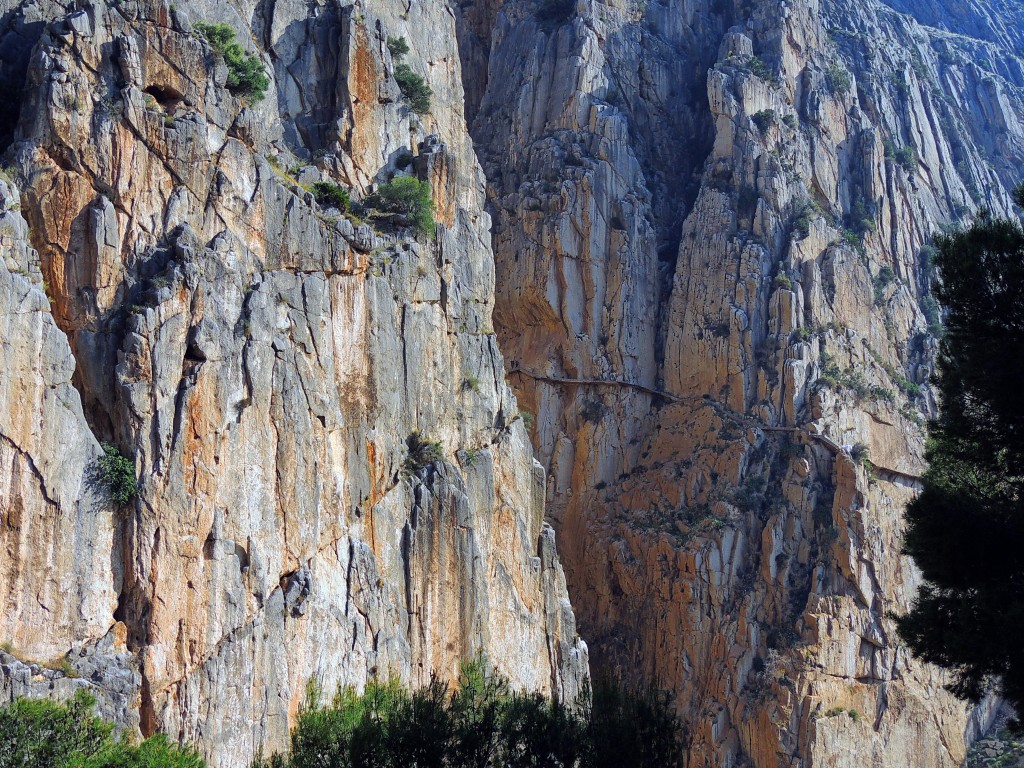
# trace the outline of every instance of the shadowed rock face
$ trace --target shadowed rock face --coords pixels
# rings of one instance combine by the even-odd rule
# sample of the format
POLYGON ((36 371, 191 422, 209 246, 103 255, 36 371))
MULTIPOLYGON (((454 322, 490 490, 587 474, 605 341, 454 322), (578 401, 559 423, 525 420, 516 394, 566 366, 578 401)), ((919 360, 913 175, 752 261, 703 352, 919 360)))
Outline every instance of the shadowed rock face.
POLYGON ((944 31, 999 44, 1002 50, 1018 51, 1024 39, 1024 10, 1019 3, 1007 0, 885 0, 886 4, 897 11, 908 14, 922 24, 944 31))
POLYGON ((957 766, 990 708, 967 709, 942 691, 942 675, 911 660, 886 613, 907 609, 919 578, 900 550, 901 514, 923 468, 923 422, 936 406, 928 384, 934 350, 928 241, 943 225, 964 221, 981 205, 1005 213, 1024 158, 1024 74, 1016 47, 1018 10, 991 3, 893 3, 910 16, 880 3, 722 3, 614 0, 579 4, 564 18, 546 20, 543 2, 472 3, 462 18, 467 62, 489 47, 487 84, 471 123, 489 183, 497 269, 496 328, 519 402, 537 415, 532 438, 548 474, 548 513, 560 535, 570 592, 596 666, 671 686, 691 732, 688 765, 957 766), (950 33, 923 25, 951 18, 950 33))
POLYGON ((0 394, 0 642, 0 695, 70 695, 77 686, 94 687, 104 712, 147 734, 158 729, 199 744, 214 766, 246 766, 257 748, 281 749, 309 679, 329 689, 392 673, 411 685, 454 675, 460 660, 482 653, 517 685, 574 700, 587 674, 587 648, 578 637, 550 527, 544 521, 543 472, 534 459, 491 326, 494 275, 481 173, 463 120, 463 93, 453 16, 440 4, 297 2, 169 4, 123 0, 88 4, 71 14, 55 3, 5 3, 0 10, 6 30, 33 25, 32 52, 3 72, 25 71, 18 121, 0 187, 0 394), (318 205, 303 186, 328 177, 361 197, 423 143, 428 149, 411 167, 432 185, 439 224, 436 240, 374 229, 318 205), (263 101, 240 98, 226 90, 227 68, 193 30, 199 21, 231 24, 244 48, 260 54, 274 80, 263 101), (140 497, 118 510, 94 475, 100 440, 113 442, 135 459, 140 497), (432 113, 417 118, 401 100, 386 37, 405 36, 412 48, 405 61, 434 88, 432 113), (411 467, 407 439, 414 431, 441 443, 442 461, 411 467))

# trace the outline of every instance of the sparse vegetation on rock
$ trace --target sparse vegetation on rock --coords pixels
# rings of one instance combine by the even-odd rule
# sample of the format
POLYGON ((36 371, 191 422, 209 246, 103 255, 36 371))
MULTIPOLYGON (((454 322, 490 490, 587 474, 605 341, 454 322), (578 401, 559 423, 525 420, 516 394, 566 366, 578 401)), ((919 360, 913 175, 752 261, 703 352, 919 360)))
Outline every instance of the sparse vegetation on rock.
POLYGON ((831 65, 826 71, 825 76, 826 85, 831 93, 836 95, 848 92, 852 86, 852 77, 848 70, 840 64, 836 63, 831 65))
POLYGON ((430 111, 432 90, 423 77, 418 74, 406 63, 400 61, 410 50, 408 43, 404 37, 389 37, 387 41, 388 48, 393 58, 398 62, 394 69, 394 78, 404 98, 415 113, 424 114, 430 111))
POLYGON ((433 215, 434 206, 429 183, 409 176, 399 176, 381 185, 369 201, 372 206, 383 212, 394 214, 421 234, 433 234, 435 227, 433 215))
POLYGON ((406 470, 413 472, 444 459, 443 444, 439 441, 434 441, 424 437, 416 430, 407 439, 408 455, 405 464, 406 470))
POLYGON ((350 197, 348 191, 342 187, 334 183, 321 181, 313 184, 311 190, 316 200, 320 205, 332 208, 336 208, 342 212, 348 211, 350 204, 350 197))
POLYGON ((389 36, 387 40, 387 46, 392 57, 397 59, 407 54, 410 50, 407 40, 403 37, 397 37, 389 36))
POLYGON ((775 123, 777 116, 776 112, 771 109, 768 109, 757 112, 752 116, 752 120, 761 132, 766 130, 775 123))
POLYGON ((756 77, 770 83, 776 83, 778 78, 775 72, 757 55, 748 57, 746 64, 747 69, 756 77))
POLYGON ((916 148, 912 146, 898 146, 891 140, 886 139, 883 144, 885 157, 892 160, 911 175, 915 174, 918 168, 919 162, 916 148))
POLYGON ((101 445, 104 454, 98 458, 96 465, 96 474, 101 484, 108 489, 114 502, 119 505, 125 505, 134 499, 138 492, 135 471, 134 461, 124 455, 113 445, 106 443, 101 445))
POLYGON ((878 274, 873 278, 874 306, 881 306, 884 301, 884 294, 887 287, 896 279, 894 272, 890 266, 885 266, 880 269, 878 274))
POLYGON ((234 30, 228 24, 211 24, 197 21, 194 25, 195 30, 207 40, 216 53, 224 59, 228 69, 227 87, 233 93, 255 102, 262 100, 270 83, 262 63, 257 55, 247 55, 241 45, 237 42, 234 30))
POLYGON ((396 81, 403 96, 413 111, 419 114, 424 114, 430 111, 432 90, 423 77, 413 71, 409 65, 403 62, 395 66, 394 75, 396 81))

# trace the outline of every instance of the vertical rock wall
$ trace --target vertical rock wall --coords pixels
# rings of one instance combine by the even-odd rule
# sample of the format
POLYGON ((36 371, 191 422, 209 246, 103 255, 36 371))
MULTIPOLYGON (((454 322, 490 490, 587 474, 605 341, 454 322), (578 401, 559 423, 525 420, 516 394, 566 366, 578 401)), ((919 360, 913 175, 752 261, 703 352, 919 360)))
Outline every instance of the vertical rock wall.
POLYGON ((687 724, 689 766, 955 766, 988 715, 944 694, 942 675, 909 659, 885 614, 908 607, 918 577, 899 551, 902 512, 922 472, 923 422, 936 406, 928 385, 934 344, 928 239, 983 205, 1004 213, 1024 159, 1024 77, 1013 5, 975 0, 955 12, 946 0, 864 3, 678 0, 483 0, 453 5, 431 0, 165 4, 0 0, 0 93, 18 93, 19 119, 0 123, 9 167, 0 183, 0 546, 0 695, 57 695, 92 686, 106 712, 129 726, 199 742, 215 766, 243 765, 258 747, 281 747, 309 678, 329 687, 391 673, 414 685, 481 651, 518 685, 573 698, 586 676, 587 648, 577 636, 570 593, 600 665, 672 687, 687 724), (318 205, 306 188, 328 178, 362 195, 396 171, 430 179, 440 224, 436 240, 385 233, 318 205), (226 89, 227 71, 192 27, 198 21, 228 23, 273 76, 264 101, 239 99, 226 89), (118 510, 96 480, 101 439, 135 457, 140 499, 118 510), (417 116, 402 102, 387 41, 408 39, 406 62, 434 88, 430 115, 417 116), (442 443, 444 461, 417 467, 406 462, 412 433, 442 443), (529 436, 505 375, 534 419, 529 436), (564 577, 545 514, 559 532, 564 577))
POLYGON ((147 734, 157 729, 200 745, 215 766, 246 766, 257 748, 281 748, 310 678, 327 688, 393 674, 412 685, 455 674, 459 660, 482 653, 516 685, 573 700, 587 674, 587 649, 577 634, 551 529, 544 523, 544 473, 533 457, 491 325, 494 273, 481 175, 466 129, 454 17, 434 2, 190 3, 97 0, 71 10, 36 2, 3 6, 4 34, 35 34, 7 176, 21 184, 0 183, 0 318, 5 365, 0 373, 0 541, 3 547, 0 694, 67 695, 74 686, 93 685, 107 710, 147 734), (360 197, 401 168, 431 181, 439 224, 436 239, 385 233, 318 205, 306 188, 321 178, 343 184, 360 197), (194 29, 197 21, 229 24, 246 50, 261 56, 273 78, 265 99, 257 102, 229 93, 226 68, 194 29), (117 509, 94 477, 99 440, 110 441, 135 460, 140 497, 117 509), (400 98, 387 37, 408 39, 407 62, 434 90, 430 115, 416 116, 400 98), (442 445, 443 460, 416 466, 406 461, 413 432, 442 445))
MULTIPOLYGON (((489 181, 498 276, 496 325, 519 401, 537 415, 532 437, 548 473, 549 512, 559 532, 572 597, 597 665, 672 687, 689 726, 689 766, 954 766, 988 716, 987 706, 970 711, 943 691, 941 674, 910 659, 886 614, 907 609, 919 577, 900 554, 901 514, 923 471, 923 423, 936 406, 929 387, 936 309, 929 295, 929 238, 949 222, 965 221, 980 205, 1005 213, 1024 158, 1024 76, 999 4, 974 3, 962 29, 939 31, 879 3, 784 2, 722 3, 616 0, 564 4, 525 1, 475 4, 463 21, 470 56, 489 44, 487 88, 472 122, 489 181), (481 6, 496 17, 490 34, 480 32, 481 6)), ((938 4, 903 2, 899 7, 929 20, 961 17, 938 4)))

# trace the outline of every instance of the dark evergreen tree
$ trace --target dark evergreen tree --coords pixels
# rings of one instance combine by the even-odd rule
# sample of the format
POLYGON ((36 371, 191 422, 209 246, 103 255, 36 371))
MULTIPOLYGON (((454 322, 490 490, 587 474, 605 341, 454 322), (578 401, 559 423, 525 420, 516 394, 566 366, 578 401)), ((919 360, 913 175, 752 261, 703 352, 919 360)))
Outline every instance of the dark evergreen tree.
POLYGON ((340 688, 330 705, 323 704, 316 686, 311 687, 292 735, 290 755, 257 756, 252 768, 605 768, 672 768, 680 765, 685 734, 667 693, 630 691, 614 680, 600 684, 582 707, 571 707, 535 693, 511 691, 508 681, 480 659, 463 665, 454 691, 437 679, 410 694, 395 680, 369 682, 363 695, 350 688, 340 688))
MULTIPOLYGON (((1004 697, 1024 714, 1024 405, 1024 229, 1019 222, 982 213, 968 230, 939 238, 936 258, 939 280, 935 292, 947 315, 938 358, 936 382, 940 396, 940 417, 929 425, 928 468, 919 497, 907 507, 908 526, 904 549, 922 570, 925 582, 909 614, 898 619, 899 632, 917 657, 950 669, 955 675, 949 689, 962 698, 977 699, 997 683, 1004 697)), ((1024 190, 1017 191, 1017 202, 1024 208, 1024 190)))
POLYGON ((454 724, 451 710, 448 704, 448 686, 436 677, 432 677, 428 685, 415 691, 409 696, 401 700, 389 723, 389 747, 392 754, 391 764, 397 766, 414 766, 418 768, 443 768, 451 764, 450 757, 455 741, 454 724))
POLYGON ((510 695, 507 681, 498 675, 488 674, 483 659, 465 663, 461 666, 457 689, 451 697, 451 709, 455 732, 452 765, 461 768, 487 768, 495 757, 501 741, 500 722, 503 704, 510 695))
POLYGON ((589 768, 620 768, 624 766, 647 768, 680 766, 687 734, 675 711, 673 699, 668 692, 652 688, 645 692, 639 692, 623 687, 616 679, 598 678, 594 684, 587 726, 589 752, 585 765, 589 768))

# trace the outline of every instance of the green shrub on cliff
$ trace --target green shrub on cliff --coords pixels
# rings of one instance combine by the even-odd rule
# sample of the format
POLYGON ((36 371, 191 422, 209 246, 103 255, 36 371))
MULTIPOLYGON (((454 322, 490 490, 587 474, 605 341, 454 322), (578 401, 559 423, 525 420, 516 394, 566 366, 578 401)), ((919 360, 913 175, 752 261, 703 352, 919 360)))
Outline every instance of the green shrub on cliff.
POLYGON ((412 177, 400 176, 381 185, 369 201, 373 206, 386 213, 396 214, 422 234, 433 234, 436 227, 433 216, 434 206, 429 183, 412 177))
POLYGON ((410 50, 408 43, 404 37, 392 37, 387 38, 387 46, 393 58, 397 62, 394 69, 394 77, 404 98, 415 113, 424 114, 430 111, 432 90, 423 77, 414 72, 408 64, 400 61, 410 50))
POLYGON ((393 58, 398 59, 410 52, 410 48, 407 41, 404 37, 397 37, 389 36, 387 39, 387 46, 393 58))
POLYGON ((910 174, 915 175, 919 166, 919 161, 916 148, 912 146, 898 146, 890 139, 886 139, 883 143, 885 157, 895 162, 910 174))
POLYGON ((153 736, 137 746, 113 736, 113 725, 92 715, 95 699, 83 690, 79 690, 70 702, 58 703, 47 700, 19 699, 0 710, 0 768, 203 768, 206 764, 195 752, 178 748, 162 735, 153 736))
POLYGON ((424 114, 430 111, 432 90, 423 77, 414 72, 405 62, 396 65, 394 71, 394 77, 404 98, 415 113, 424 114))
POLYGON ((130 502, 137 494, 137 484, 135 476, 135 468, 133 460, 121 454, 115 446, 104 442, 101 446, 104 452, 96 461, 96 473, 100 483, 110 491, 112 499, 119 505, 124 505, 130 502))
POLYGON ((313 196, 320 205, 327 207, 332 207, 344 212, 348 211, 351 202, 348 191, 339 185, 329 182, 320 181, 313 184, 312 189, 313 196))
POLYGON ((413 472, 429 465, 443 460, 444 456, 443 446, 440 441, 433 441, 422 436, 418 431, 414 431, 407 439, 408 455, 406 459, 405 466, 408 471, 413 472))
POLYGON ((776 122, 777 114, 773 109, 766 109, 758 112, 753 115, 752 120, 760 131, 763 132, 776 122))
POLYGON ((228 24, 211 24, 196 21, 194 29, 207 40, 216 53, 224 59, 228 69, 227 87, 231 92, 256 102, 263 99, 270 82, 262 63, 257 55, 247 55, 236 39, 234 30, 228 24))
POLYGON ((839 94, 848 92, 852 86, 852 77, 848 70, 837 62, 828 67, 825 74, 825 79, 828 90, 833 94, 839 94))

